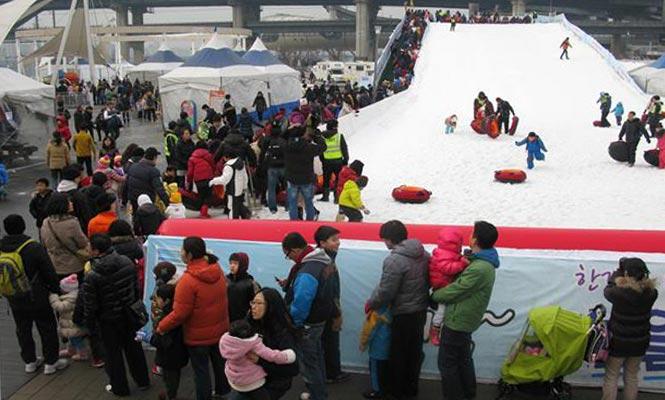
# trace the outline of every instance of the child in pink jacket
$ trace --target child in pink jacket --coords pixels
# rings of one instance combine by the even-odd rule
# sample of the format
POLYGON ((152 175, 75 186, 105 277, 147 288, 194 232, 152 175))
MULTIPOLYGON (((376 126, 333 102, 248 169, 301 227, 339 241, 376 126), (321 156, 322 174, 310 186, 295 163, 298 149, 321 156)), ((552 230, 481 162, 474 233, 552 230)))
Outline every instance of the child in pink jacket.
POLYGON ((260 336, 256 334, 250 325, 246 320, 239 320, 231 323, 229 331, 222 336, 219 346, 221 355, 226 359, 225 372, 230 386, 237 392, 244 393, 253 398, 269 398, 268 391, 264 388, 266 373, 261 366, 252 362, 249 358, 250 353, 275 364, 289 364, 295 362, 296 357, 294 351, 290 349, 282 350, 273 350, 264 345, 260 336))
MULTIPOLYGON (((438 246, 433 252, 429 266, 429 274, 430 284, 434 290, 442 288, 453 282, 457 275, 463 271, 470 263, 461 253, 463 240, 462 235, 457 229, 445 228, 439 232, 438 242, 438 246)), ((440 343, 440 329, 443 321, 444 313, 444 305, 440 304, 432 321, 430 332, 430 342, 437 347, 440 343)))

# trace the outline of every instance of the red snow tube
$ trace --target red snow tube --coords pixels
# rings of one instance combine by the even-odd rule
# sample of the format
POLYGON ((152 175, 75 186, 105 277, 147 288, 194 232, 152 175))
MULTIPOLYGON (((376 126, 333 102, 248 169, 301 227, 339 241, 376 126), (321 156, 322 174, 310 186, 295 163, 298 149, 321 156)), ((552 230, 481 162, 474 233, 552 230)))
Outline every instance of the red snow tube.
POLYGON ((423 203, 429 200, 431 196, 431 192, 421 187, 409 186, 403 185, 396 188, 392 190, 392 196, 396 201, 404 203, 423 203))
POLYGON ((500 135, 498 122, 497 119, 493 118, 489 121, 488 126, 488 136, 489 136, 494 139, 498 137, 500 135))
POLYGON ((495 180, 504 183, 521 183, 525 181, 527 177, 527 173, 522 170, 518 169, 506 169, 502 170, 495 171, 495 180))
POLYGON ((471 128, 477 133, 480 134, 484 134, 482 127, 482 119, 474 119, 471 124, 471 128))

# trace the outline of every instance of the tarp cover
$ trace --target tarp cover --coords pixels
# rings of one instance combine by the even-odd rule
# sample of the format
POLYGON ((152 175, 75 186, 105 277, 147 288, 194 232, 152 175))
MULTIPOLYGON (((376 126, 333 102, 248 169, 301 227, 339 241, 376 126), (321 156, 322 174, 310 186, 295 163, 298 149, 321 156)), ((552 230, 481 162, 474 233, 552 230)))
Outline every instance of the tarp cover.
POLYGON ((25 107, 30 111, 46 115, 54 116, 54 106, 55 88, 44 84, 6 68, 0 68, 0 99, 4 100, 12 104, 20 105, 25 107))

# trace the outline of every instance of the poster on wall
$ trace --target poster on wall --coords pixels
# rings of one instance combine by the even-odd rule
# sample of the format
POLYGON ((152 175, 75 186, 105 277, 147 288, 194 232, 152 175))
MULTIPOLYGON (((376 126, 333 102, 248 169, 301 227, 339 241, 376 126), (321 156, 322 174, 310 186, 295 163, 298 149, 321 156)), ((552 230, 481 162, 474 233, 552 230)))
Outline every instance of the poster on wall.
MULTIPOLYGON (((500 377, 500 370, 512 346, 521 336, 529 311, 535 307, 556 305, 584 315, 597 304, 604 304, 609 310, 612 306, 603 298, 603 290, 622 256, 639 256, 645 260, 651 271, 651 276, 661 282, 665 282, 665 254, 598 251, 576 251, 499 249, 501 264, 498 269, 493 294, 482 327, 472 336, 476 345, 474 355, 478 380, 495 383, 500 377)), ((367 354, 358 352, 358 338, 364 319, 363 306, 380 278, 384 258, 388 255, 388 250, 380 242, 344 240, 337 259, 342 285, 342 305, 344 316, 344 325, 341 337, 342 362, 347 368, 362 370, 367 369, 367 354)), ((218 256, 224 272, 228 273, 227 259, 231 253, 241 251, 250 255, 249 271, 261 286, 275 287, 274 276, 286 277, 292 264, 285 260, 280 243, 213 239, 207 239, 208 251, 218 256)), ((651 343, 641 368, 640 389, 665 392, 665 296, 660 296, 653 310, 651 343)), ((183 237, 151 236, 147 242, 146 297, 152 292, 155 283, 150 268, 160 261, 170 261, 177 265, 180 271, 185 271, 179 255, 183 237)), ((602 363, 592 367, 585 364, 581 369, 566 379, 569 383, 590 386, 602 386, 604 371, 602 363)), ((425 360, 422 371, 425 376, 437 377, 437 347, 425 343, 425 360)))
POLYGON ((225 100, 225 96, 226 94, 224 90, 210 90, 209 92, 208 105, 219 112, 223 111, 223 107, 225 100))

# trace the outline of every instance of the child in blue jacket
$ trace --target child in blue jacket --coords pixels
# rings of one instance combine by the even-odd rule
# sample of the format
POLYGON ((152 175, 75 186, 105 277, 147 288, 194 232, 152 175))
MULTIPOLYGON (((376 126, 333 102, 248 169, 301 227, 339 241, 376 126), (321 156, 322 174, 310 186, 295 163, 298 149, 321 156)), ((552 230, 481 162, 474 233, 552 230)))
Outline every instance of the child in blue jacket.
POLYGON ((370 399, 381 398, 385 393, 384 391, 388 374, 388 362, 390 350, 391 333, 390 329, 391 319, 391 314, 387 306, 385 306, 378 310, 370 310, 366 317, 360 336, 360 351, 363 352, 368 348, 369 358, 369 364, 371 383, 371 390, 363 394, 363 397, 370 399))
POLYGON ((618 102, 615 106, 610 112, 614 113, 616 120, 617 125, 620 126, 622 125, 622 117, 624 113, 624 108, 622 102, 618 102))
POLYGON ((534 132, 530 132, 526 138, 520 141, 515 141, 516 146, 521 146, 526 144, 526 148, 528 153, 527 161, 527 165, 528 169, 534 169, 534 158, 539 161, 545 161, 545 155, 541 152, 548 152, 543 142, 538 135, 534 132))
POLYGON ((5 200, 7 196, 7 193, 5 187, 8 184, 9 178, 6 168, 2 160, 0 158, 0 200, 5 200))

